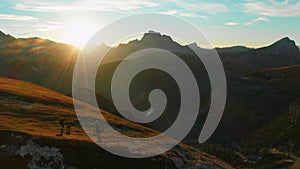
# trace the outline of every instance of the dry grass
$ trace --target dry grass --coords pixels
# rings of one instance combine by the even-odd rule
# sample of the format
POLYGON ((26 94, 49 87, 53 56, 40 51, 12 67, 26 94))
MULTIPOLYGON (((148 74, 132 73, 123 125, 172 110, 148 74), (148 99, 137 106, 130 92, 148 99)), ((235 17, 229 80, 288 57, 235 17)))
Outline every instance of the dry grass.
MULTIPOLYGON (((37 136, 56 137, 56 134, 59 133, 59 127, 58 120, 63 117, 69 122, 73 123, 71 130, 72 134, 70 135, 63 136, 64 139, 72 139, 90 141, 79 124, 76 114, 73 107, 73 99, 59 93, 41 87, 32 83, 4 78, 0 78, 0 130, 7 130, 18 131, 37 136)), ((120 132, 128 135, 138 137, 148 137, 159 134, 156 131, 120 118, 105 111, 101 110, 102 114, 109 123, 117 128, 128 129, 128 131, 121 130, 120 132)), ((81 106, 86 112, 85 116, 91 118, 100 119, 95 108, 85 103, 79 102, 81 106)))
MULTIPOLYGON (((82 141, 88 143, 92 142, 83 130, 79 122, 73 107, 73 99, 61 94, 44 88, 34 84, 22 81, 3 78, 0 78, 0 130, 16 131, 28 134, 33 136, 58 140, 71 140, 82 141), (63 117, 68 121, 74 123, 71 127, 71 134, 60 137, 56 136, 59 132, 59 127, 58 120, 63 117)), ((113 115, 105 111, 101 110, 103 116, 110 125, 123 134, 133 137, 149 137, 160 134, 159 132, 113 115)), ((173 149, 162 155, 168 159, 177 158, 187 158, 179 156, 178 152, 185 152, 192 155, 188 159, 196 164, 201 160, 227 168, 231 168, 231 166, 213 156, 202 152, 183 144, 179 144, 173 149)), ((98 109, 82 102, 77 101, 85 112, 79 118, 87 117, 91 119, 91 123, 93 123, 93 119, 104 120, 98 117, 98 109)), ((105 139, 111 134, 109 130, 102 133, 104 137, 104 142, 108 142, 108 144, 121 142, 119 146, 126 146, 123 148, 127 148, 127 144, 122 144, 122 140, 115 138, 105 139)), ((146 146, 156 145, 163 140, 158 140, 146 146)), ((95 130, 87 131, 93 133, 95 130)))

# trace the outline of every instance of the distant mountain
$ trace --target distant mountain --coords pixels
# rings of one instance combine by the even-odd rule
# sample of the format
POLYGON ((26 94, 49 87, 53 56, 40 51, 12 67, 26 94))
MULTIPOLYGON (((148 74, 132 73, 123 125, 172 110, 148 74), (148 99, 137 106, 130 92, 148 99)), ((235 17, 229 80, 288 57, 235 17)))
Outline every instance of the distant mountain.
POLYGON ((17 39, 12 36, 8 34, 6 34, 0 31, 0 43, 3 42, 7 42, 17 39))
MULTIPOLYGON (((291 66, 300 63, 300 54, 294 42, 288 38, 284 38, 269 46, 256 49, 242 47, 231 47, 217 50, 224 65, 226 75, 228 84, 228 97, 225 112, 219 128, 215 135, 224 135, 236 140, 240 140, 254 130, 260 127, 265 123, 274 120, 286 110, 293 99, 299 95, 299 92, 295 92, 294 89, 298 83, 282 85, 276 85, 265 82, 258 82, 253 79, 243 79, 247 74, 269 68, 279 68, 283 66, 291 66)), ((102 65, 98 74, 96 82, 97 90, 107 98, 111 100, 110 90, 111 78, 120 61, 130 54, 136 51, 147 48, 159 48, 171 51, 178 55, 182 60, 186 62, 194 73, 198 82, 201 95, 201 102, 200 113, 196 123, 187 140, 196 140, 207 114, 209 108, 210 94, 210 86, 207 73, 202 64, 191 50, 186 46, 182 46, 174 41, 169 37, 156 33, 147 33, 146 39, 136 40, 130 42, 112 49, 106 57, 107 60, 114 57, 114 62, 102 65), (162 39, 159 43, 157 39, 162 39)), ((159 130, 165 130, 174 120, 178 111, 180 103, 180 95, 178 95, 178 87, 174 81, 167 76, 161 75, 157 75, 161 72, 149 71, 136 77, 132 83, 131 95, 134 105, 141 110, 145 110, 150 106, 147 97, 150 91, 156 88, 163 89, 168 97, 168 104, 164 114, 170 115, 160 118, 149 125, 159 130), (133 100, 138 98, 138 101, 133 100)), ((210 51, 199 47, 200 50, 210 51)))
POLYGON ((253 49, 254 48, 248 48, 244 46, 233 46, 233 47, 217 48, 216 49, 218 52, 223 53, 240 53, 249 51, 253 49))
MULTIPOLYGON (((44 86, 66 94, 71 94, 71 83, 73 68, 80 50, 72 46, 54 42, 47 40, 38 38, 18 39, 0 32, 2 43, 0 40, 0 75, 4 77, 13 78, 34 82, 44 86)), ((244 75, 259 70, 269 68, 275 68, 285 66, 289 66, 300 63, 300 53, 294 42, 288 38, 285 38, 267 47, 255 49, 240 46, 224 48, 216 48, 223 63, 228 79, 236 78, 240 78, 244 75)), ((159 48, 167 50, 179 55, 184 60, 195 67, 195 71, 201 74, 205 74, 205 70, 196 65, 202 64, 188 46, 183 46, 176 42, 170 37, 156 32, 148 32, 143 36, 141 40, 135 40, 125 44, 121 44, 117 47, 111 48, 105 45, 98 46, 91 49, 95 53, 110 49, 102 64, 117 64, 132 52, 146 48, 159 48)), ((207 52, 209 50, 198 47, 198 49, 207 52)), ((98 55, 91 56, 91 60, 98 55)))
POLYGON ((144 34, 141 40, 135 40, 131 41, 126 44, 121 44, 115 48, 112 49, 105 58, 106 58, 103 63, 105 64, 110 63, 117 62, 122 60, 127 56, 137 50, 147 48, 158 48, 167 50, 173 52, 173 53, 188 54, 192 55, 193 53, 187 46, 183 46, 173 40, 170 36, 164 35, 163 35, 158 32, 149 31, 149 32, 144 34))
MULTIPOLYGON (((3 78, 0 78, 0 118, 1 122, 0 127, 0 147, 1 167, 6 168, 75 168, 82 169, 105 168, 146 168, 153 169, 168 168, 166 169, 184 168, 231 169, 231 166, 215 157, 183 144, 180 144, 166 153, 152 158, 136 159, 122 158, 109 153, 95 145, 87 136, 81 127, 76 116, 73 106, 73 100, 69 97, 34 84, 22 81, 3 78), (58 122, 60 118, 65 118, 67 122, 71 123, 71 135, 56 136, 60 131, 60 126, 58 122)), ((145 137, 159 132, 142 126, 115 116, 107 112, 102 111, 105 118, 116 130, 125 134, 129 132, 131 136, 145 137)), ((110 132, 105 130, 101 132, 101 142, 110 144, 113 139, 117 139, 118 143, 123 141, 118 138, 112 138, 110 132)), ((78 102, 83 109, 86 109, 85 117, 91 118, 91 121, 95 121, 93 112, 95 108, 87 104, 78 102)), ((124 144, 117 144, 118 148, 124 144)), ((125 145, 124 149, 129 148, 125 145)))
POLYGON ((0 42, 0 76, 5 77, 23 80, 36 83, 51 89, 65 93, 71 93, 71 85, 73 68, 78 55, 79 55, 80 50, 72 46, 59 43, 56 43, 52 41, 39 38, 17 39, 7 34, 0 42))
MULTIPOLYGON (((222 48, 216 48, 224 65, 227 77, 230 79, 235 78, 240 78, 244 75, 251 72, 263 69, 270 68, 276 68, 284 66, 289 66, 294 65, 300 63, 300 54, 299 50, 296 45, 295 42, 286 37, 280 40, 269 46, 255 49, 242 46, 238 46, 222 48)), ((166 35, 162 35, 156 32, 149 32, 145 33, 141 40, 136 40, 132 41, 127 44, 123 44, 111 50, 103 63, 110 63, 117 62, 122 60, 131 53, 138 50, 146 48, 158 48, 167 50, 179 55, 183 60, 193 60, 197 59, 193 51, 187 46, 183 46, 172 40, 172 38, 166 35)), ((191 44, 199 48, 197 49, 204 52, 208 52, 209 50, 198 47, 196 44, 191 44)))
POLYGON ((246 51, 238 52, 239 53, 230 52, 218 51, 223 62, 225 69, 228 78, 239 78, 244 75, 258 70, 270 68, 275 68, 294 65, 300 63, 300 53, 294 41, 293 41, 288 38, 284 38, 271 45, 266 47, 255 49, 250 49, 246 51))

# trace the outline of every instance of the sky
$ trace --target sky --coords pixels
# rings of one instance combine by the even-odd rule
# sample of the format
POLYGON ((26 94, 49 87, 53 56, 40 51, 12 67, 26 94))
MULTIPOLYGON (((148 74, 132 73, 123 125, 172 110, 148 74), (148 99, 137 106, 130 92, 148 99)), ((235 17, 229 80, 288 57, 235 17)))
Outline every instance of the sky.
POLYGON ((300 45, 300 0, 263 0, 259 1, 253 0, 186 0, 182 1, 178 0, 117 0, 45 0, 41 1, 35 0, 0 0, 0 31, 18 37, 40 37, 50 39, 59 42, 67 43, 82 46, 100 29, 106 25, 114 21, 130 15, 144 13, 158 13, 176 16, 189 22, 194 25, 204 33, 214 47, 220 47, 241 45, 251 47, 257 47, 266 46, 284 37, 289 37, 294 40, 300 45))

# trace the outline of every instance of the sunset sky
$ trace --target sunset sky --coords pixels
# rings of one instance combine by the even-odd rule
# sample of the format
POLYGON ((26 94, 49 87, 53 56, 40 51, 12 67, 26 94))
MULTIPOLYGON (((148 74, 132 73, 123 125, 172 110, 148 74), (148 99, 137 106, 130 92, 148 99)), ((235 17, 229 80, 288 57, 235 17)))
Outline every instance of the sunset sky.
POLYGON ((50 39, 55 41, 69 43, 81 46, 98 30, 104 26, 120 18, 134 14, 149 12, 173 15, 181 18, 191 23, 201 30, 208 38, 214 46, 220 47, 224 46, 243 45, 251 47, 255 47, 268 45, 281 38, 287 36, 294 40, 300 45, 300 1, 296 0, 264 0, 260 1, 248 0, 191 0, 187 1, 171 0, 130 0, 126 1, 122 0, 66 0, 62 1, 54 0, 45 0, 41 1, 33 0, 0 0, 0 30, 17 37, 29 37, 36 36, 50 39))

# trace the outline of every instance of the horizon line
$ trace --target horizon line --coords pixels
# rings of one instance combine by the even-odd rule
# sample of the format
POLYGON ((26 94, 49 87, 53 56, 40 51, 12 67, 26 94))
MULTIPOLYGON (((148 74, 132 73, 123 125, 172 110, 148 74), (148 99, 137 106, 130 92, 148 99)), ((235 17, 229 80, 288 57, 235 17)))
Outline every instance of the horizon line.
MULTIPOLYGON (((174 42, 175 42, 181 45, 182 46, 186 46, 190 44, 196 43, 197 46, 201 48, 208 49, 224 48, 239 47, 244 47, 252 49, 256 49, 260 48, 267 47, 285 38, 289 38, 291 40, 295 42, 296 46, 300 49, 300 43, 298 43, 293 39, 292 39, 288 36, 284 36, 281 38, 267 44, 259 46, 250 46, 241 44, 223 45, 220 46, 211 44, 213 47, 214 48, 209 48, 198 46, 197 42, 195 42, 187 44, 183 44, 179 42, 175 39, 170 36, 174 42)), ((22 37, 22 35, 20 36, 7 33, 4 33, 4 32, 0 30, 0 32, 1 32, 7 36, 8 35, 9 35, 17 39, 23 39, 38 38, 51 41, 55 43, 60 43, 73 46, 78 48, 82 49, 86 46, 85 45, 81 47, 73 43, 62 40, 56 40, 49 38, 34 36, 22 37)), ((140 40, 137 38, 133 39, 129 39, 128 41, 124 41, 127 43, 121 42, 116 45, 112 46, 107 44, 103 42, 104 43, 99 43, 99 47, 102 44, 112 48, 115 47, 119 46, 121 44, 126 44, 134 40, 140 40)), ((147 33, 146 31, 144 34, 147 33)), ((163 35, 165 34, 160 34, 163 35)), ((170 35, 165 35, 168 36, 170 35)))

